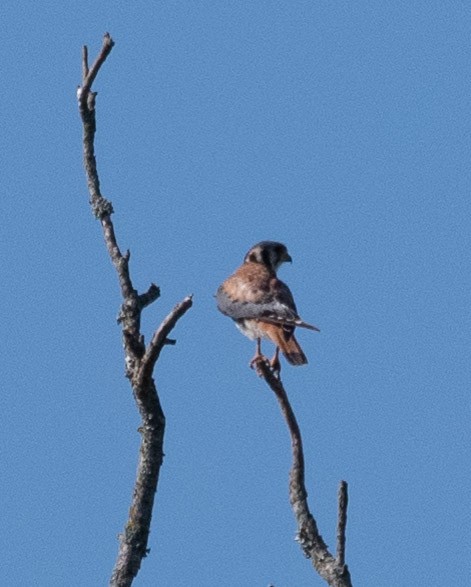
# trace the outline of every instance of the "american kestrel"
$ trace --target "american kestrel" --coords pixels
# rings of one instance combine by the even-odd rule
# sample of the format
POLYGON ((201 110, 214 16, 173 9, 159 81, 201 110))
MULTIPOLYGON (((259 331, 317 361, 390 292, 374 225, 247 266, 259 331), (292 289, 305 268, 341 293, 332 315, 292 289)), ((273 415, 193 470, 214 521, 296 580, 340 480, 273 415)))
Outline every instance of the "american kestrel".
POLYGON ((218 309, 224 314, 232 318, 241 332, 251 339, 256 339, 256 353, 250 364, 252 367, 261 356, 261 338, 269 338, 276 346, 275 354, 270 363, 274 370, 280 371, 279 355, 280 350, 291 365, 302 365, 307 363, 307 359, 294 335, 295 327, 302 327, 319 332, 318 328, 305 322, 299 317, 293 297, 287 285, 277 278, 276 271, 282 263, 292 261, 285 245, 271 241, 262 241, 251 248, 246 255, 243 263, 219 288, 216 295, 218 309))

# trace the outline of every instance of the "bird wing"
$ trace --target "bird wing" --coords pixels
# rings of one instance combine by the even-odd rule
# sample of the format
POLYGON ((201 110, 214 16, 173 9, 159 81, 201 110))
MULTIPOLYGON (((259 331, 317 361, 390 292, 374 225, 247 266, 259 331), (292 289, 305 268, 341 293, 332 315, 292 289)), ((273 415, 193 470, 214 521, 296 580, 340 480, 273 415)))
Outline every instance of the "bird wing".
POLYGON ((271 309, 267 307, 263 316, 262 320, 273 324, 277 324, 285 326, 297 326, 316 331, 320 331, 317 327, 305 322, 299 317, 292 294, 288 286, 283 282, 277 278, 272 280, 271 285, 271 293, 272 299, 271 304, 271 309))
POLYGON ((249 288, 243 280, 238 279, 237 275, 233 275, 220 286, 216 295, 218 309, 224 314, 235 320, 248 319, 255 319, 269 323, 290 327, 298 326, 313 330, 320 329, 305 322, 298 316, 296 306, 292 295, 287 285, 275 277, 266 280, 257 287, 252 282, 249 288))

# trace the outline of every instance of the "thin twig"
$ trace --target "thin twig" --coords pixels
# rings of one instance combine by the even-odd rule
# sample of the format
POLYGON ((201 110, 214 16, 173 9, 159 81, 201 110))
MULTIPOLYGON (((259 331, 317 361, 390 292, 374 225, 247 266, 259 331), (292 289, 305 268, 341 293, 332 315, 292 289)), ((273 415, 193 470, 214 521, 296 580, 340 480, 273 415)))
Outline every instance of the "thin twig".
POLYGON ((97 218, 101 218, 112 213, 112 207, 111 203, 104 199, 100 192, 100 186, 94 150, 94 138, 96 129, 95 110, 95 103, 96 93, 91 92, 91 86, 99 70, 114 46, 114 42, 107 32, 104 36, 101 50, 91 69, 89 69, 88 62, 88 50, 86 46, 82 48, 82 83, 77 90, 77 94, 80 114, 82 119, 84 132, 83 140, 84 150, 84 162, 86 173, 91 205, 94 213, 97 218))
POLYGON ((345 562, 346 527, 347 521, 348 493, 348 486, 347 482, 342 480, 339 485, 338 496, 338 510, 337 533, 337 561, 339 565, 343 566, 345 562))
POLYGON ((160 288, 156 285, 152 283, 148 289, 148 291, 144 293, 139 295, 139 302, 142 310, 143 309, 155 301, 160 295, 160 288))
POLYGON ((150 342, 142 359, 139 374, 139 383, 142 383, 151 373, 163 347, 167 344, 173 344, 175 341, 169 342, 167 336, 174 327, 179 318, 185 314, 188 309, 192 306, 192 296, 188 296, 177 304, 169 314, 162 322, 159 327, 155 332, 150 342))
MULTIPOLYGON (((88 68, 88 47, 83 47, 82 59, 83 65, 82 72, 83 76, 81 89, 84 94, 88 93, 101 67, 110 53, 115 43, 114 42, 109 33, 105 33, 103 39, 102 48, 91 68, 88 68)), ((85 101, 88 99, 84 95, 81 100, 85 101)))
POLYGON ((88 63, 88 48, 87 46, 83 46, 82 51, 82 84, 84 83, 87 77, 89 72, 88 63))
POLYGON ((191 297, 186 297, 163 321, 146 350, 140 327, 141 313, 143 309, 157 299, 161 293, 157 285, 151 284, 147 291, 141 294, 134 289, 129 269, 130 251, 122 253, 118 245, 111 217, 113 211, 112 204, 101 195, 94 148, 94 140, 96 128, 95 109, 96 93, 91 91, 92 83, 115 44, 107 32, 103 40, 102 48, 92 67, 88 67, 88 50, 84 46, 82 54, 82 84, 77 93, 80 113, 83 125, 83 143, 84 163, 92 210, 95 216, 100 220, 108 253, 117 273, 123 300, 118 319, 122 329, 127 377, 131 380, 134 397, 141 416, 141 443, 137 475, 128 519, 124 532, 120 537, 119 551, 110 582, 113 587, 129 587, 139 570, 142 560, 146 555, 155 494, 163 458, 163 443, 165 427, 165 418, 152 374, 161 350, 166 343, 171 344, 167 337, 191 305, 191 297))
POLYGON ((345 564, 339 564, 338 560, 333 557, 317 528, 317 524, 309 509, 305 484, 305 471, 304 458, 301 434, 297 421, 280 378, 273 372, 265 358, 260 358, 255 365, 255 370, 266 382, 276 396, 290 433, 293 459, 289 480, 289 492, 290 502, 297 522, 298 530, 296 539, 300 544, 306 557, 310 558, 315 569, 322 578, 332 587, 352 587, 350 574, 345 564))

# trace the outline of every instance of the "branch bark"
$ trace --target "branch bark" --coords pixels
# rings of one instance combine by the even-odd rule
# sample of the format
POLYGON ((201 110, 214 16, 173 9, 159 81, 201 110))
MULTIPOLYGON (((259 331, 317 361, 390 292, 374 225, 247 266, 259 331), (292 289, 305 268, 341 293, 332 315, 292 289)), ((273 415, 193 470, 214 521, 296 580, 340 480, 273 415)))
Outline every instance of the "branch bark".
POLYGON ((173 309, 156 330, 150 343, 146 346, 140 329, 141 311, 159 297, 161 290, 153 283, 142 295, 134 289, 129 269, 130 251, 122 253, 118 245, 111 216, 113 212, 112 203, 101 195, 95 155, 94 140, 96 129, 96 117, 95 112, 96 92, 91 92, 92 84, 114 45, 111 35, 105 33, 100 53, 89 68, 87 46, 82 49, 82 83, 77 92, 80 116, 83 124, 83 149, 84 163, 92 211, 101 224, 105 242, 110 258, 116 270, 123 300, 118 319, 122 329, 126 371, 141 418, 141 442, 137 475, 128 520, 120 537, 119 551, 110 582, 113 587, 126 587, 131 585, 140 568, 142 560, 147 554, 147 546, 156 489, 163 458, 163 447, 165 419, 153 377, 154 368, 163 346, 175 343, 167 338, 178 321, 192 305, 192 297, 188 296, 173 309))
POLYGON ((285 389, 278 375, 273 371, 265 358, 261 356, 254 365, 257 374, 264 379, 276 396, 290 433, 292 450, 292 465, 289 477, 289 498, 296 520, 298 528, 296 539, 299 543, 306 557, 310 559, 317 573, 332 587, 352 587, 350 574, 345 561, 345 542, 347 499, 347 483, 342 481, 339 488, 337 535, 337 558, 331 554, 318 529, 316 521, 309 509, 305 484, 305 467, 301 433, 285 389))

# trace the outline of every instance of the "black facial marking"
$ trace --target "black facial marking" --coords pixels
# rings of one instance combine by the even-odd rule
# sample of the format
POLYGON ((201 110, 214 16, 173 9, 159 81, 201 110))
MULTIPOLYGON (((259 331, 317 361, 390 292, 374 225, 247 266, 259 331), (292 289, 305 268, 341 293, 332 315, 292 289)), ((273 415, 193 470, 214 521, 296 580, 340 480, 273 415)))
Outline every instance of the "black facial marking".
POLYGON ((263 249, 261 255, 262 261, 265 266, 270 267, 271 267, 271 264, 270 253, 268 249, 263 249))

